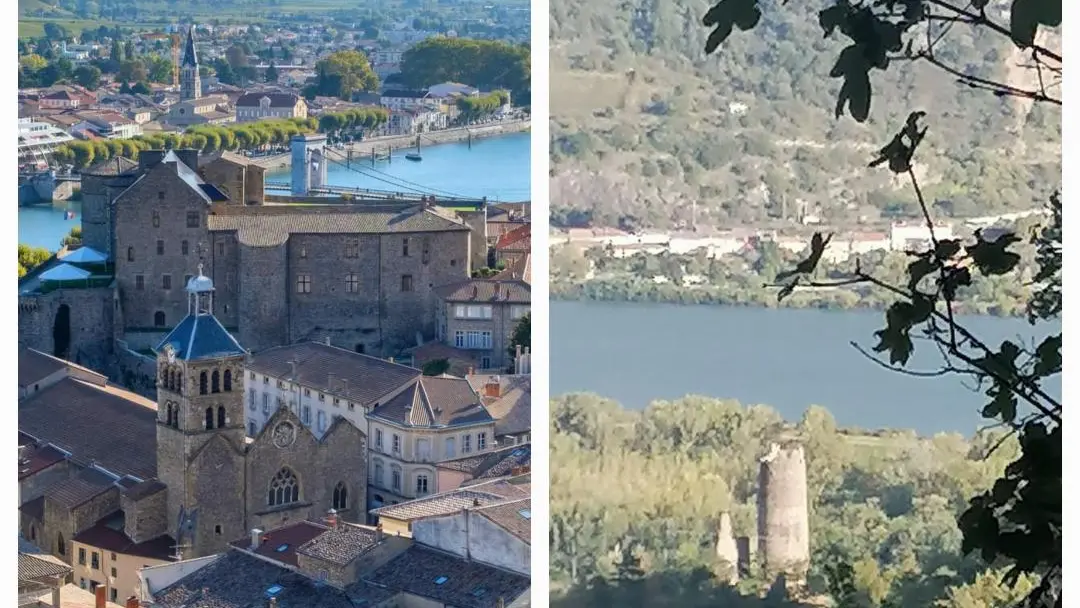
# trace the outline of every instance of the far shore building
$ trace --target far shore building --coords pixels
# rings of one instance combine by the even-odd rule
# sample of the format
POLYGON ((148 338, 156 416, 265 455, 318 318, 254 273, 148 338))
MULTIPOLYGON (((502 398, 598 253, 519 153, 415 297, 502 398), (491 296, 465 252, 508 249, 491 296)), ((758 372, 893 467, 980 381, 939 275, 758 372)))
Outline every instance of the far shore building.
POLYGON ((244 94, 236 102, 236 122, 247 122, 272 119, 308 118, 308 107, 303 98, 294 93, 270 92, 258 92, 244 94))

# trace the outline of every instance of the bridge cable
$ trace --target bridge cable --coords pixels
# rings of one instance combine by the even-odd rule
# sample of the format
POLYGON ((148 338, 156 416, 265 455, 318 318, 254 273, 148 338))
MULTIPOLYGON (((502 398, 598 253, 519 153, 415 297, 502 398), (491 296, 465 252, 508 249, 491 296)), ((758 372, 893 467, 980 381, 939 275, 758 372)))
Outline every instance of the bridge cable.
MULTIPOLYGON (((467 200, 474 199, 478 197, 470 197, 435 188, 430 187, 398 177, 389 174, 374 168, 364 167, 354 168, 346 164, 346 168, 372 177, 378 179, 374 174, 380 174, 385 176, 390 179, 412 186, 412 190, 419 192, 439 194, 453 198, 467 200)), ((328 151, 336 155, 340 158, 346 158, 339 152, 332 149, 328 151)))

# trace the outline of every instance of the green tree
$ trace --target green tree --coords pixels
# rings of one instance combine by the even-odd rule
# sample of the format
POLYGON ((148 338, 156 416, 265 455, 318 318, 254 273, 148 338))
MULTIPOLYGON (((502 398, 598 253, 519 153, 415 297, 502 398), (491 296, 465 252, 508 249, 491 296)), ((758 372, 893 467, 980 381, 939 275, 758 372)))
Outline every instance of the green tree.
MULTIPOLYGON (((1012 233, 989 240, 979 230, 972 241, 934 237, 935 224, 916 171, 916 155, 930 127, 924 125, 925 112, 911 112, 902 128, 877 154, 869 166, 882 166, 911 184, 915 199, 932 236, 929 250, 911 253, 906 284, 889 284, 862 267, 836 281, 818 281, 815 276, 827 239, 816 234, 808 257, 793 270, 778 274, 781 299, 801 285, 867 284, 891 291, 898 299, 886 313, 886 327, 876 333, 874 351, 886 357, 878 363, 905 373, 915 347, 913 335, 929 340, 944 357, 939 375, 954 374, 975 378, 989 399, 982 415, 1014 429, 1023 451, 990 490, 974 497, 958 522, 964 536, 964 552, 979 552, 985 561, 1006 560, 1012 564, 1004 579, 1011 587, 1027 574, 1041 579, 1025 600, 1030 606, 1061 606, 1061 493, 1062 451, 1061 402, 1041 388, 1047 378, 1061 374, 1061 333, 1051 335, 1029 351, 1010 339, 995 347, 972 333, 954 313, 957 293, 971 286, 973 276, 1013 276, 1021 257, 1010 248, 1025 238, 1012 233)), ((1037 41, 1040 28, 1061 25, 1061 0, 1036 0, 1013 3, 1008 25, 999 24, 984 12, 941 2, 914 5, 918 10, 897 10, 889 3, 855 6, 841 1, 820 11, 817 19, 826 36, 838 34, 848 39, 830 74, 842 80, 834 110, 838 118, 846 113, 861 123, 871 117, 871 72, 887 70, 899 59, 926 64, 957 78, 962 84, 1003 97, 1017 97, 1037 103, 1061 105, 1060 98, 1046 88, 1045 80, 1061 73, 1062 56, 1037 41), (936 21, 964 23, 980 34, 1003 37, 1032 56, 1039 86, 1028 88, 975 75, 952 65, 944 39, 948 30, 918 48, 914 43, 924 41, 923 29, 936 21)), ((1055 319, 1060 311, 1061 226, 1060 199, 1056 193, 1050 200, 1051 226, 1030 238, 1041 248, 1040 296, 1032 302, 1032 322, 1055 319)), ((705 26, 714 28, 705 45, 706 54, 714 51, 737 30, 751 30, 760 22, 763 13, 754 1, 722 0, 705 15, 705 26)))
POLYGON ((423 365, 422 373, 426 376, 438 376, 447 372, 450 368, 450 362, 446 359, 439 359, 435 360, 429 361, 423 365))
POLYGON ((531 347, 531 313, 527 313, 517 323, 511 336, 508 352, 512 356, 516 354, 516 349, 519 345, 523 350, 531 347))
POLYGON ((265 78, 266 82, 272 83, 276 83, 279 77, 278 71, 274 64, 275 63, 271 60, 265 72, 265 78))
POLYGON ((100 86, 102 73, 100 69, 91 65, 82 65, 77 68, 74 73, 74 79, 77 84, 91 91, 95 90, 100 86))
POLYGON ((353 50, 347 50, 334 53, 316 63, 317 81, 317 90, 320 95, 336 97, 346 100, 351 100, 354 94, 360 92, 372 92, 377 90, 379 85, 378 79, 364 54, 353 50))
POLYGON ((34 247, 24 244, 18 244, 19 275, 20 279, 35 268, 49 259, 52 255, 46 248, 34 247))

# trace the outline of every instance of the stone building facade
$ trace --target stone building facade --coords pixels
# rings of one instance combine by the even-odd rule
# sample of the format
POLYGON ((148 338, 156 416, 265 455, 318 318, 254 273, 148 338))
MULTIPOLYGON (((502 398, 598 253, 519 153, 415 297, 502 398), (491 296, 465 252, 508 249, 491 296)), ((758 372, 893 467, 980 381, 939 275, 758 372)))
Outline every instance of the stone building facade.
POLYGON ((439 304, 436 314, 437 338, 446 344, 455 348, 474 352, 480 362, 481 369, 503 369, 514 363, 510 350, 510 343, 517 324, 530 312, 531 290, 529 283, 519 279, 500 280, 484 279, 475 279, 445 286, 438 290, 439 304))
POLYGON ((387 356, 435 335, 436 288, 470 277, 471 227, 447 210, 413 203, 339 204, 320 208, 264 205, 263 170, 233 154, 222 154, 200 159, 197 150, 143 151, 137 164, 124 159, 107 161, 84 172, 84 244, 113 257, 116 283, 111 288, 63 290, 20 298, 20 338, 26 345, 52 354, 56 350, 53 335, 59 309, 67 304, 72 326, 69 353, 92 350, 111 354, 116 339, 135 352, 150 349, 187 313, 183 287, 201 262, 217 287, 215 316, 251 350, 311 340, 326 341, 352 351, 387 356))

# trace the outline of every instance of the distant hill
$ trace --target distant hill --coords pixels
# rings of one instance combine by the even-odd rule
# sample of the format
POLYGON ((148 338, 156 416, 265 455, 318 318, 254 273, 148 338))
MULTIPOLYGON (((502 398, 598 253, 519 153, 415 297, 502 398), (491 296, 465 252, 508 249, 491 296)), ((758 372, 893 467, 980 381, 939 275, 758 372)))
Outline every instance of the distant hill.
MULTIPOLYGON (((824 37, 815 12, 826 4, 761 0, 763 19, 753 32, 735 32, 714 56, 706 57, 703 50, 708 31, 700 22, 711 3, 704 0, 551 0, 552 217, 554 222, 665 228, 686 227, 696 218, 698 225, 785 224, 803 210, 833 222, 880 221, 915 212, 907 183, 894 182, 886 171, 866 169, 873 151, 885 143, 912 109, 926 110, 930 133, 918 157, 925 189, 943 215, 969 216, 1040 206, 1060 183, 1060 111, 957 86, 951 77, 929 66, 903 66, 876 73, 871 120, 865 125, 832 117, 840 81, 827 77, 842 43, 824 37)), ((1023 58, 1017 50, 958 27, 948 36, 945 55, 952 64, 1013 82, 1032 76, 1014 67, 1023 58)), ((1060 36, 1051 36, 1050 44, 1060 46, 1060 36)))

